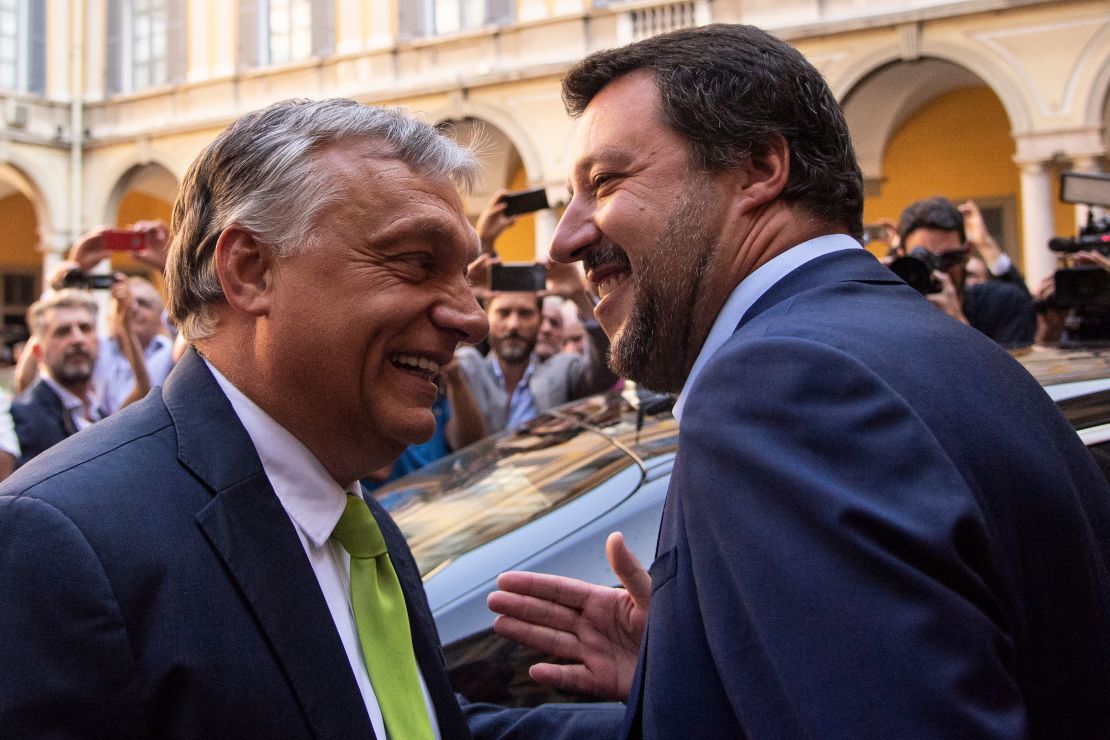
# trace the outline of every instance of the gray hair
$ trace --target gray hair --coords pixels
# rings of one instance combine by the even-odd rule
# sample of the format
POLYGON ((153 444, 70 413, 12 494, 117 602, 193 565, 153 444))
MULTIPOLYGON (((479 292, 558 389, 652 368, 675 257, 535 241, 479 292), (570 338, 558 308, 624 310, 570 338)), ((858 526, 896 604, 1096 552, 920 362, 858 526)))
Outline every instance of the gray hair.
POLYGON ((189 341, 207 338, 216 326, 210 307, 225 300, 216 269, 215 249, 219 236, 229 225, 237 225, 282 258, 315 247, 319 214, 342 198, 342 184, 318 165, 318 154, 330 146, 363 139, 384 157, 395 157, 421 176, 445 176, 468 190, 477 179, 478 165, 473 153, 427 124, 398 109, 367 106, 345 98, 314 101, 300 99, 283 101, 240 117, 201 152, 188 171, 173 209, 173 236, 167 260, 166 279, 169 312, 189 341))
POLYGON ((30 306, 27 312, 27 321, 33 335, 43 339, 48 327, 47 312, 63 308, 67 309, 74 308, 87 310, 95 320, 98 312, 98 305, 95 298, 87 291, 71 288, 67 288, 49 292, 30 306))

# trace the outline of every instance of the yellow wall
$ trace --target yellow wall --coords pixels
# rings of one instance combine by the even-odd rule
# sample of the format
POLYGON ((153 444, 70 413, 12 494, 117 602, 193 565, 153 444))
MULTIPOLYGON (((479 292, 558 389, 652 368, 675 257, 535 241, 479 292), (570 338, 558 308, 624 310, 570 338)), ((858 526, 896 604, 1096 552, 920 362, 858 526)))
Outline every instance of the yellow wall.
MULTIPOLYGON (((516 222, 510 227, 505 230, 497 240, 496 247, 499 256, 506 262, 529 262, 535 260, 535 214, 523 214, 516 217, 516 222)), ((521 190, 529 187, 526 171, 521 163, 517 168, 507 186, 509 190, 521 190)))
POLYGON ((20 193, 0 200, 0 266, 23 267, 38 271, 42 265, 42 256, 35 248, 39 240, 37 219, 32 202, 20 193))
MULTIPOLYGON (((172 204, 158 198, 139 192, 129 192, 121 201, 116 220, 117 226, 124 227, 141 220, 161 219, 169 226, 172 212, 172 204)), ((145 274, 160 285, 161 275, 155 276, 153 270, 147 265, 124 253, 117 253, 112 256, 111 263, 113 269, 131 274, 145 274)))
MULTIPOLYGON (((880 196, 865 199, 865 223, 872 224, 884 217, 896 222, 903 208, 913 201, 941 194, 957 202, 965 199, 1009 198, 1014 205, 1012 220, 1017 243, 1003 245, 1020 267, 1024 244, 1020 244, 1021 232, 1020 174, 1012 158, 1015 150, 1009 119, 997 97, 986 86, 959 90, 938 97, 924 105, 890 140, 883 162, 884 179, 880 196)), ((1055 211, 1056 234, 1067 235, 1074 233, 1074 207, 1057 203, 1055 211)), ((1001 244, 1004 235, 994 234, 1001 244)))

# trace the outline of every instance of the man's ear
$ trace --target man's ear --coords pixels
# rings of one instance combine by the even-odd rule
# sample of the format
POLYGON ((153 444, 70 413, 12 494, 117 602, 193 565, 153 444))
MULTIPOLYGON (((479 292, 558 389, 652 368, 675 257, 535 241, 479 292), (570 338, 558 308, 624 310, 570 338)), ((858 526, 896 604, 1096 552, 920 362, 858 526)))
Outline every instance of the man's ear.
POLYGON ((755 210, 778 198, 787 185, 790 173, 790 153, 788 144, 783 137, 777 136, 768 144, 767 149, 763 154, 753 157, 736 170, 736 174, 742 181, 738 202, 745 211, 755 210))
POLYGON ((215 260, 218 277, 227 303, 234 309, 253 316, 267 315, 271 306, 275 261, 273 252, 269 247, 258 242, 251 234, 234 224, 224 229, 217 241, 215 260))

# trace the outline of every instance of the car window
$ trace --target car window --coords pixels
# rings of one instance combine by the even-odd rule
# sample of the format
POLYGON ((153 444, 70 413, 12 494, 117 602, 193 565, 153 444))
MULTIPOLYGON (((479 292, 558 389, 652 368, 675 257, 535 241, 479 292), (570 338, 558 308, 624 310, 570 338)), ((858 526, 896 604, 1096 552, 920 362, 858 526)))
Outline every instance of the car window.
POLYGON ((672 417, 651 420, 637 434, 635 413, 626 399, 616 395, 592 397, 543 415, 516 431, 495 435, 377 490, 374 495, 389 511, 407 539, 422 576, 428 576, 457 557, 589 492, 627 467, 640 464, 637 445, 653 455, 676 444, 677 431, 672 417))

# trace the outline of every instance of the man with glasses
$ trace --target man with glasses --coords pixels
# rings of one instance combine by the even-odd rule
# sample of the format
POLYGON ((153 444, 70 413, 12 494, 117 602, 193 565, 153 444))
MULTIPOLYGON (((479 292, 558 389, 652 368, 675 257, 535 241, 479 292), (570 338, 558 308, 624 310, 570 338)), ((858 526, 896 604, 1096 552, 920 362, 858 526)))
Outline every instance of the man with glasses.
POLYGON ((1036 330, 1036 315, 1032 299, 1009 260, 990 237, 974 204, 963 204, 964 212, 945 198, 935 197, 911 203, 902 213, 897 228, 904 254, 925 257, 928 263, 936 267, 932 276, 941 286, 941 291, 926 295, 928 300, 953 317, 985 334, 1003 346, 1024 346, 1032 343, 1036 330), (973 249, 981 255, 993 274, 1000 278, 975 284, 968 284, 966 266, 973 249), (976 227, 972 230, 967 229, 968 222, 976 227))

